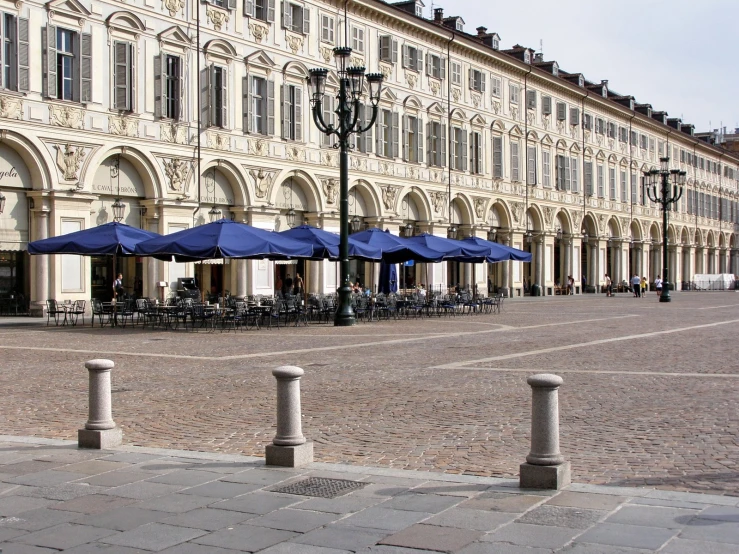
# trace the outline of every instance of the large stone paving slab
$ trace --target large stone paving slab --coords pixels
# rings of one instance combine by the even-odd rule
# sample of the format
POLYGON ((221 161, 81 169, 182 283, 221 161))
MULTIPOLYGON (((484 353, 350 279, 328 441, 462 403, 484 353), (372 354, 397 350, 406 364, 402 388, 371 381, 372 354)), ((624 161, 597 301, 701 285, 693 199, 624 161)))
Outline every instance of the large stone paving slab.
MULTIPOLYGON (((114 417, 124 429, 126 442, 149 446, 260 455, 274 433, 274 380, 269 373, 277 364, 297 364, 307 371, 302 383, 306 434, 316 441, 319 461, 470 474, 513 477, 527 452, 530 395, 525 376, 543 370, 561 373, 562 448, 572 461, 574 481, 739 494, 735 468, 739 460, 739 421, 735 402, 739 389, 732 324, 737 304, 734 293, 698 294, 676 294, 670 304, 620 297, 550 298, 508 302, 500 315, 378 322, 343 330, 321 325, 244 333, 216 333, 203 340, 203 334, 144 330, 140 328, 112 329, 23 327, 2 330, 3 365, 0 381, 4 396, 0 411, 0 432, 73 439, 87 412, 85 359, 101 356, 114 357, 114 417), (152 362, 166 371, 167 379, 150 370, 152 362), (48 348, 55 349, 53 372, 48 366, 48 348), (153 350, 173 358, 148 358, 153 350), (32 398, 34 411, 26 410, 32 398)), ((13 458, 0 456, 0 474, 23 475, 85 461, 90 454, 76 455, 62 448, 46 446, 13 458)), ((170 465, 135 469, 160 474, 195 465, 185 457, 170 465)), ((109 461, 136 464, 148 459, 131 453, 109 461)))

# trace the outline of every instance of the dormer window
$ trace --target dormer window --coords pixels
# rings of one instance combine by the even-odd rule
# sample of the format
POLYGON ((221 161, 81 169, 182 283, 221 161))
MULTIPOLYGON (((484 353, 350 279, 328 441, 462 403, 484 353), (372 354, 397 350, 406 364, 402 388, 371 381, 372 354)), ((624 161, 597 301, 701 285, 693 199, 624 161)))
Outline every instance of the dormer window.
POLYGON ((421 4, 417 3, 416 2, 415 9, 415 15, 418 17, 422 17, 423 15, 423 7, 421 4))
POLYGON ((581 74, 578 78, 578 86, 580 87, 584 87, 584 78, 581 74))
POLYGON ((499 48, 499 39, 494 35, 491 39, 491 43, 492 47, 494 50, 498 50, 499 48))
POLYGON ((558 76, 559 74, 559 67, 557 63, 558 62, 554 62, 552 66, 552 73, 554 76, 558 76))
POLYGON ((523 59, 524 63, 529 64, 531 63, 531 56, 529 51, 527 49, 524 53, 524 55, 523 59))
POLYGON ((456 24, 456 29, 458 32, 462 32, 463 30, 463 24, 460 19, 457 19, 456 24))

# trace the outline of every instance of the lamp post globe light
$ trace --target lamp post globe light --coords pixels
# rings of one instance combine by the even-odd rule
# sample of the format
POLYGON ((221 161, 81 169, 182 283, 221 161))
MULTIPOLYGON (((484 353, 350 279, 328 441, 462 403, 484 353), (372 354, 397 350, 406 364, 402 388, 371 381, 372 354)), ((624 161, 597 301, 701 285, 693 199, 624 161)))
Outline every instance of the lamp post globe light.
POLYGON ((339 90, 337 95, 336 124, 324 121, 322 105, 328 71, 324 68, 311 69, 307 78, 311 92, 311 106, 314 123, 323 134, 335 136, 340 154, 340 285, 338 289, 339 299, 334 321, 335 326, 350 326, 356 324, 355 314, 351 306, 351 288, 349 272, 348 240, 349 234, 348 169, 348 156, 351 135, 368 131, 374 124, 377 116, 383 76, 375 73, 365 74, 365 67, 347 67, 353 49, 346 47, 338 47, 333 49, 339 80, 339 90), (364 127, 359 119, 359 111, 364 89, 365 77, 369 86, 369 101, 371 108, 371 116, 364 127))
POLYGON ((660 161, 660 170, 654 169, 644 173, 644 182, 648 198, 652 201, 661 205, 663 218, 662 241, 662 251, 663 273, 662 291, 659 302, 671 302, 668 266, 668 211, 671 204, 675 204, 681 199, 686 179, 686 172, 677 169, 669 170, 669 157, 662 157, 660 161))

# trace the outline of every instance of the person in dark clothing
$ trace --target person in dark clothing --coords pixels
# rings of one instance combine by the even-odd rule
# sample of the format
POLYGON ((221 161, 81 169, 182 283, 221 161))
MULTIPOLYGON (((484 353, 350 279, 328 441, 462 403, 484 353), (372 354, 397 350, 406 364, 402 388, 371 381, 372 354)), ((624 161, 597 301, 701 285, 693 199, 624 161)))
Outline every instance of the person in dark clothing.
POLYGON ((286 278, 284 283, 286 292, 287 294, 291 294, 293 291, 293 279, 288 275, 286 278))

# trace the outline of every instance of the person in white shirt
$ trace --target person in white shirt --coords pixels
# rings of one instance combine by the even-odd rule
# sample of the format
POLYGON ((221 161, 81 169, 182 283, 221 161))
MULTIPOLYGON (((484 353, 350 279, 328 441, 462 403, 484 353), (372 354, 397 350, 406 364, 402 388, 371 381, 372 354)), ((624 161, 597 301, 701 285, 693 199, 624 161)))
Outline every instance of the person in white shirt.
POLYGON ((657 297, 661 296, 662 289, 663 283, 659 275, 658 274, 655 280, 655 286, 657 293, 657 297))
POLYGON ((640 297, 640 290, 641 280, 638 275, 639 274, 636 274, 632 277, 631 282, 633 289, 634 297, 640 297))

